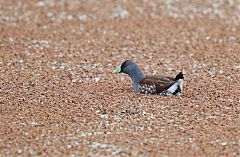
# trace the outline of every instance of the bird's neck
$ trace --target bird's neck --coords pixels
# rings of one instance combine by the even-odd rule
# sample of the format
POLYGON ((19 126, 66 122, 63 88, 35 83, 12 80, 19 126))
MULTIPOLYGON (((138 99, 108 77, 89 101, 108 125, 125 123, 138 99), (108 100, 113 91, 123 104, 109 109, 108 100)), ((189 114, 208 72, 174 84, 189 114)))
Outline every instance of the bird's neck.
POLYGON ((140 69, 137 69, 130 74, 129 75, 132 81, 132 85, 135 92, 139 92, 139 85, 140 81, 142 81, 143 80, 145 76, 144 75, 140 69))
POLYGON ((144 75, 140 69, 139 68, 137 69, 130 74, 129 75, 132 81, 133 82, 138 83, 144 79, 144 75))

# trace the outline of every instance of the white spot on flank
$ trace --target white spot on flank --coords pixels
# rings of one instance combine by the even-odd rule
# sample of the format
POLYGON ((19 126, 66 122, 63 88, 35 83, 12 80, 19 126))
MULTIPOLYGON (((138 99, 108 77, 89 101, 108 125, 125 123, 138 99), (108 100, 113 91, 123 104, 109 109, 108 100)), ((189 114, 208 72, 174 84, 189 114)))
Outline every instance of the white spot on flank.
POLYGON ((185 80, 181 79, 177 81, 179 81, 179 85, 182 92, 183 91, 183 87, 184 81, 185 80))
POLYGON ((183 79, 180 79, 177 81, 169 88, 166 90, 170 93, 174 93, 178 88, 179 85, 182 91, 183 81, 183 79))

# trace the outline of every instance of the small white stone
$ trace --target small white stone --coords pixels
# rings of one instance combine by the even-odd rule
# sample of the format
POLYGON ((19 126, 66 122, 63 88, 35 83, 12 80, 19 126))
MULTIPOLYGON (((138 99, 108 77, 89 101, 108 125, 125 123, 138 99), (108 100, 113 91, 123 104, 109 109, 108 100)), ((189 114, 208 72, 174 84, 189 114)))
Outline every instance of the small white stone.
POLYGON ((42 7, 46 5, 46 3, 42 1, 40 1, 36 3, 37 8, 38 7, 42 7))
POLYGON ((93 79, 97 82, 101 80, 101 77, 96 77, 93 79))
POLYGON ((53 13, 52 12, 48 12, 47 15, 48 17, 52 17, 53 15, 53 13))
POLYGON ((84 21, 87 20, 87 15, 81 15, 77 18, 80 18, 78 19, 84 21))

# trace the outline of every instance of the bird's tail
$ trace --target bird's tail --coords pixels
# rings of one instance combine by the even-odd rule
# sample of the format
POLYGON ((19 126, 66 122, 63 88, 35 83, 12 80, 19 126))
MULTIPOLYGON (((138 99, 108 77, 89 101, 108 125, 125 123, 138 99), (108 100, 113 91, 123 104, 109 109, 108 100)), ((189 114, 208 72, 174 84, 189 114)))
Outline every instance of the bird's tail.
POLYGON ((175 81, 176 81, 180 79, 184 79, 185 70, 183 69, 177 76, 176 74, 175 81))

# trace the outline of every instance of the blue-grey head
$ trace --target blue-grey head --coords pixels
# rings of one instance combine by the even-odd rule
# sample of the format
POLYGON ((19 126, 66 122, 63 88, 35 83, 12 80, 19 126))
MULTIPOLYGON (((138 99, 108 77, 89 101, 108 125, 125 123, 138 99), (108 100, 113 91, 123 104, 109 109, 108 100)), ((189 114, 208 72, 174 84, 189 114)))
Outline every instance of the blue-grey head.
POLYGON ((128 75, 131 79, 133 83, 133 85, 134 91, 138 91, 139 82, 144 79, 144 75, 136 63, 130 60, 127 60, 123 62, 120 66, 115 69, 114 73, 124 73, 128 75))

